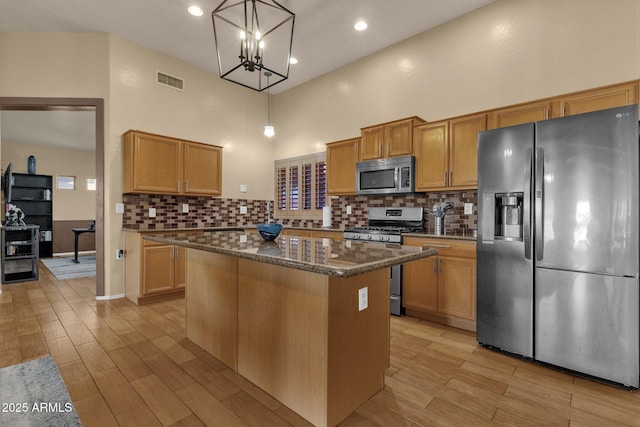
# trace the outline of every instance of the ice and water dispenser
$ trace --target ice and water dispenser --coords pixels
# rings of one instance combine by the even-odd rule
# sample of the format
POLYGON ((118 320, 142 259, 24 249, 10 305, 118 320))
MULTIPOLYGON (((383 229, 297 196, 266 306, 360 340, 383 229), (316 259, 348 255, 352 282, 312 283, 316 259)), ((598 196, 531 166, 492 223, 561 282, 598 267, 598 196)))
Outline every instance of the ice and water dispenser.
POLYGON ((483 193, 483 224, 481 225, 483 230, 483 240, 511 240, 522 241, 523 235, 523 192, 511 192, 507 193, 483 193))

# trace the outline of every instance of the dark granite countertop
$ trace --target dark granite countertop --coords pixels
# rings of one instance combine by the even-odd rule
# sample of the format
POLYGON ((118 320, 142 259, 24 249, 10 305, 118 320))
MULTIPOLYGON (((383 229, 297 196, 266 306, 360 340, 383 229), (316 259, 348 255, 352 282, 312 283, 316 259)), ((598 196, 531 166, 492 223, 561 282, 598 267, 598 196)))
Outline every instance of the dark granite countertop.
POLYGON ((265 242, 259 234, 227 229, 223 231, 203 231, 199 233, 184 231, 154 233, 145 233, 144 239, 258 261, 311 272, 342 277, 347 277, 435 255, 437 251, 432 249, 384 243, 351 241, 335 241, 328 239, 282 235, 272 242, 265 242))

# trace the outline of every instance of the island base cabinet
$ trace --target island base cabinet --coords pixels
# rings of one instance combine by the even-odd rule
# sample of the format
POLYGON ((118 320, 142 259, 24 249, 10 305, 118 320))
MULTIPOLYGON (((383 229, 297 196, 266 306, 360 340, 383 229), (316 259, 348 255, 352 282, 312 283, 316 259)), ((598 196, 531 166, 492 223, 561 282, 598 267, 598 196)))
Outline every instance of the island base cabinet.
POLYGON ((185 297, 186 303, 186 337, 217 358, 232 369, 237 371, 237 288, 236 284, 237 276, 237 258, 229 256, 194 250, 187 250, 187 270, 190 286, 186 287, 185 297))
POLYGON ((240 259, 239 263, 238 346, 238 372, 315 425, 333 427, 383 387, 384 373, 389 363, 389 270, 384 269, 348 278, 327 277, 323 275, 240 259), (358 290, 365 287, 368 291, 368 309, 358 311, 358 290))
POLYGON ((292 410, 316 426, 335 426, 384 387, 384 371, 389 367, 389 269, 385 268, 346 278, 334 277, 241 258, 187 249, 186 319, 187 337, 292 410), (359 311, 359 291, 367 287, 368 307, 359 311), (235 355, 230 347, 237 348, 235 355))

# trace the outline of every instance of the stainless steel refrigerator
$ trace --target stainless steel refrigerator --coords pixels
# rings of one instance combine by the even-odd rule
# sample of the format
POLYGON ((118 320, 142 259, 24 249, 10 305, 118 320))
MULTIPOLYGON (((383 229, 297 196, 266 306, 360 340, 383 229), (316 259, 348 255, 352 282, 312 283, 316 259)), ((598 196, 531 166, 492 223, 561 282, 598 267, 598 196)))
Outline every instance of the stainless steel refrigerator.
POLYGON ((478 142, 477 334, 479 343, 547 363, 632 387, 638 387, 640 379, 640 303, 639 288, 640 260, 639 161, 638 105, 634 105, 482 132, 478 142))

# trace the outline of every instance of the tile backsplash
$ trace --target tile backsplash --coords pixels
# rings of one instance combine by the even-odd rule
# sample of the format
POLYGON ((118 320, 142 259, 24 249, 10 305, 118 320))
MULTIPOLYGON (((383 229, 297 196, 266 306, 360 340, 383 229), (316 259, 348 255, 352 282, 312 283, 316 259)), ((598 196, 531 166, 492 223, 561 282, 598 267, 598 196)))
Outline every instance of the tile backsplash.
MULTIPOLYGON (((124 194, 123 201, 125 208, 122 227, 143 230, 154 230, 251 225, 267 221, 267 200, 256 200, 160 195, 142 195, 124 194), (156 218, 149 218, 149 208, 156 208, 156 218), (188 212, 183 213, 183 204, 188 204, 188 212)), ((366 225, 368 207, 419 207, 432 208, 435 203, 449 202, 455 207, 445 220, 445 228, 477 230, 477 191, 428 192, 406 195, 382 196, 346 196, 334 197, 330 199, 332 211, 332 228, 341 228, 366 225), (464 203, 472 203, 474 212, 469 215, 464 215, 464 203), (351 214, 347 214, 347 206, 351 206, 351 214)), ((273 215, 274 205, 271 201, 271 217, 288 226, 305 227, 321 227, 322 220, 279 219, 273 215)), ((433 215, 426 215, 426 227, 431 230, 434 226, 433 215)))

